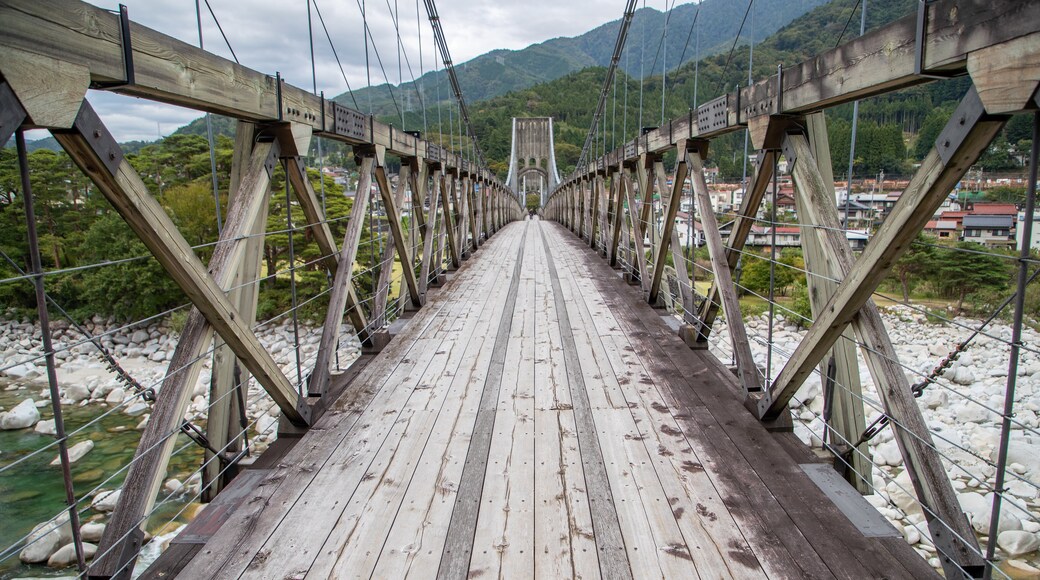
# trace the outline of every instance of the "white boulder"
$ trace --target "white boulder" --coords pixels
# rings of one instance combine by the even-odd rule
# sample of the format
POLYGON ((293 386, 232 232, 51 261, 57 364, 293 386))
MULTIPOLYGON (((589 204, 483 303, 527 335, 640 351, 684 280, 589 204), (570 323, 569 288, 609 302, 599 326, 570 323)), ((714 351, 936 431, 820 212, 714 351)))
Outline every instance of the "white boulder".
MULTIPOLYGON (((55 568, 65 568, 77 564, 77 558, 74 544, 70 543, 57 550, 47 561, 48 567, 55 568)), ((83 542, 82 544, 84 559, 90 561, 95 555, 98 547, 94 544, 83 542)))
POLYGON ((0 420, 0 430, 9 430, 22 429, 34 426, 40 419, 40 414, 33 399, 25 399, 8 412, 4 414, 0 420))
POLYGON ((44 562, 64 544, 71 540, 71 528, 67 511, 51 520, 35 526, 27 539, 25 548, 19 553, 19 558, 22 562, 31 564, 44 562))
POLYGON ((99 493, 95 498, 91 504, 91 508, 99 512, 106 513, 114 511, 119 500, 121 490, 116 490, 114 491, 104 491, 99 493))
POLYGON ((1040 539, 1038 539, 1036 534, 1019 530, 1011 530, 1002 532, 998 536, 998 546, 1007 553, 1010 557, 1016 557, 1033 552, 1040 549, 1040 539))
MULTIPOLYGON (((94 448, 94 442, 88 438, 87 440, 77 443, 68 449, 69 461, 70 463, 74 463, 81 459, 94 448)), ((61 464, 60 454, 49 464, 53 466, 57 466, 61 464)))

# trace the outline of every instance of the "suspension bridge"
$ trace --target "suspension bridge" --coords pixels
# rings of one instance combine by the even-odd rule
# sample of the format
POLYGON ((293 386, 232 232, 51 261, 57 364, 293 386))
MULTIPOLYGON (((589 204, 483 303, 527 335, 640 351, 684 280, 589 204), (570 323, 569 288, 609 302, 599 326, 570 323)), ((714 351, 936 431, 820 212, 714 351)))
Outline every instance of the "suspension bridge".
MULTIPOLYGON (((200 496, 209 504, 142 574, 149 578, 500 577, 903 578, 1008 576, 995 543, 1007 505, 1017 505, 1036 522, 1035 504, 1005 492, 1011 480, 1037 488, 1038 480, 1008 468, 1008 451, 1014 437, 1036 437, 1036 429, 1014 419, 1019 353, 1037 348, 1022 341, 1024 293, 1035 263, 1026 244, 1016 264, 1017 291, 998 310, 1014 311, 993 474, 990 529, 977 536, 946 470, 952 459, 936 441, 916 399, 966 346, 912 386, 872 296, 948 194, 1014 114, 1036 114, 1040 81, 1040 3, 1005 0, 920 1, 915 13, 708 101, 609 150, 603 133, 606 103, 636 4, 629 1, 577 169, 562 177, 556 165, 552 119, 515 118, 509 172, 501 182, 483 156, 432 0, 425 7, 441 62, 450 76, 458 124, 448 141, 380 122, 373 116, 135 23, 125 8, 115 13, 73 0, 0 0, 0 142, 17 139, 31 261, 20 280, 34 283, 49 389, 65 491, 67 523, 80 574, 90 578, 129 578, 135 569, 180 433, 205 447, 200 496), (87 553, 80 522, 98 491, 75 488, 49 324, 54 312, 43 271, 23 132, 46 128, 189 299, 186 322, 161 384, 140 385, 97 337, 85 336, 135 390, 129 401, 146 402, 151 412, 97 549, 87 553), (836 204, 824 110, 924 83, 966 76, 972 85, 894 207, 862 253, 852 253, 836 204), (85 96, 88 87, 230 117, 237 121, 228 202, 217 241, 206 264, 146 185, 85 96), (751 351, 757 337, 740 312, 738 263, 771 186, 775 212, 777 163, 783 157, 793 179, 814 320, 792 352, 774 354, 771 317, 765 366, 751 351), (285 231, 316 240, 329 283, 320 296, 292 296, 297 348, 274 354, 258 339, 257 300, 275 171, 285 175, 285 195, 304 215, 285 231), (931 564, 862 495, 879 491, 867 440, 890 427, 936 564, 931 564), (704 160, 714 138, 745 131, 757 158, 741 204, 724 237, 705 179, 704 160), (359 177, 349 216, 335 224, 306 172, 312 141, 341 143, 352 149, 359 177), (828 383, 825 445, 813 450, 792 432, 791 400, 813 373, 828 383), (276 442, 250 460, 245 398, 251 380, 280 411, 276 442), (681 241, 677 219, 687 189, 710 255, 710 268, 694 262, 681 241), (320 298, 328 303, 313 357, 301 359, 298 305, 320 298), (360 284, 363 228, 381 215, 373 291, 360 284), (184 420, 206 361, 212 365, 205 431, 184 420), (876 388, 876 402, 860 388, 857 350, 876 388), (361 344, 362 354, 347 367, 339 362, 351 340, 361 344), (531 191, 543 201, 535 216, 524 205, 531 191)), ((1034 212, 1038 140, 1035 128, 1026 215, 1034 212)))

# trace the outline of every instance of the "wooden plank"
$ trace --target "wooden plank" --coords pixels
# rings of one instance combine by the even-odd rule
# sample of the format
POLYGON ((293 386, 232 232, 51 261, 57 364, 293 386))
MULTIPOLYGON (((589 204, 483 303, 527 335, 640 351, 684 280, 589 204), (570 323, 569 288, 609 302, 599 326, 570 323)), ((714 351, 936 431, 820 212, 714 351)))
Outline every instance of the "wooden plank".
POLYGON ((507 338, 504 367, 495 405, 495 417, 484 474, 475 529, 481 533, 474 533, 468 576, 483 576, 509 578, 533 577, 535 548, 534 527, 535 504, 534 387, 535 284, 534 279, 538 266, 533 260, 538 241, 532 237, 524 239, 522 266, 515 274, 518 279, 514 308, 505 310, 502 317, 512 317, 507 338))
MULTIPOLYGON (((747 239, 754 224, 766 190, 773 173, 777 152, 773 150, 759 151, 756 171, 744 196, 739 212, 734 218, 734 222, 725 246, 727 262, 731 270, 736 268, 747 239)), ((698 342, 706 344, 721 304, 720 290, 714 280, 698 316, 700 321, 697 337, 698 342)))
MULTIPOLYGON (((901 562, 911 558, 910 569, 918 570, 916 553, 904 543, 904 551, 863 538, 831 503, 813 498, 824 497, 773 439, 732 397, 736 386, 731 374, 704 351, 690 351, 658 317, 642 315, 648 310, 638 295, 607 272, 592 269, 591 256, 587 257, 588 273, 602 291, 637 355, 643 359, 651 373, 664 378, 660 384, 667 406, 682 410, 675 417, 704 462, 702 467, 722 485, 719 490, 757 557, 769 577, 843 577, 882 576, 916 577, 901 562)), ((583 247, 557 234, 555 247, 583 247)), ((747 562, 746 553, 731 551, 734 563, 747 562)))
POLYGON ((441 579, 468 578, 480 505, 472 500, 481 497, 496 417, 496 408, 504 374, 509 335, 512 323, 512 314, 515 309, 523 264, 523 251, 529 225, 525 224, 505 303, 502 312, 510 314, 502 316, 498 327, 492 356, 466 456, 466 463, 460 479, 455 504, 448 527, 437 576, 441 579))
MULTIPOLYGON (((792 175, 795 186, 795 199, 797 212, 803 222, 801 239, 806 268, 810 273, 806 279, 813 313, 818 313, 837 287, 837 280, 843 276, 841 268, 823 247, 821 236, 831 237, 825 230, 833 225, 811 221, 814 210, 805 208, 806 204, 821 203, 832 205, 835 197, 834 182, 824 113, 815 113, 807 117, 807 130, 811 141, 800 135, 790 135, 786 138, 794 150, 805 153, 802 164, 792 175)), ((846 329, 842 340, 836 342, 830 353, 821 361, 819 368, 825 399, 825 407, 830 409, 827 443, 841 450, 850 449, 859 439, 866 427, 860 375, 852 329, 846 329)), ((869 445, 863 445, 846 456, 846 468, 842 470, 847 481, 862 494, 871 494, 872 481, 869 445)), ((841 229, 841 223, 835 222, 836 228, 835 233, 841 229)))
POLYGON ((720 288, 720 295, 733 350, 737 365, 737 371, 744 394, 762 389, 762 378, 753 357, 744 324, 729 263, 726 258, 717 220, 712 207, 703 172, 702 162, 697 152, 686 152, 687 162, 692 181, 692 187, 700 209, 701 222, 709 251, 715 282, 720 288))
POLYGON ((564 358, 560 324, 543 253, 534 252, 536 277, 535 316, 534 424, 535 430, 535 485, 534 578, 596 578, 600 576, 589 497, 587 492, 564 358))
POLYGON ((737 565, 729 551, 736 549, 750 553, 750 547, 729 512, 715 483, 704 469, 690 469, 705 464, 694 448, 698 444, 683 433, 675 417, 679 412, 668 405, 659 391, 659 380, 634 353, 633 346, 591 280, 577 256, 571 255, 568 270, 573 272, 574 294, 579 298, 576 302, 589 338, 598 337, 602 340, 602 355, 598 351, 596 357, 605 377, 616 376, 617 380, 631 404, 627 406, 635 426, 636 436, 626 439, 642 442, 648 462, 653 464, 683 538, 685 549, 667 545, 667 553, 673 557, 691 556, 701 577, 759 578, 763 573, 762 569, 747 562, 737 565))
MULTIPOLYGON (((334 274, 338 267, 338 257, 339 253, 336 242, 328 225, 328 218, 324 215, 320 201, 307 176, 305 167, 300 158, 295 156, 287 158, 289 181, 306 219, 308 232, 314 239, 324 258, 322 262, 327 269, 334 274)), ((369 327, 366 315, 362 309, 352 279, 347 278, 346 283, 346 296, 345 309, 355 331, 364 340, 364 334, 369 327)))
POLYGON ((976 92, 970 89, 951 119, 940 138, 941 143, 932 149, 871 242, 838 287, 770 388, 758 402, 758 412, 761 418, 772 419, 779 415, 800 385, 868 300, 877 287, 957 182, 982 153, 1007 120, 1006 116, 986 116, 976 92))
MULTIPOLYGON (((279 465, 258 489, 257 493, 244 504, 185 571, 185 577, 197 578, 220 577, 239 577, 278 527, 291 507, 299 502, 302 494, 312 485, 327 495, 331 490, 342 490, 341 485, 315 483, 315 477, 332 467, 354 465, 373 444, 374 439, 386 437, 383 423, 392 423, 397 414, 385 415, 389 411, 400 408, 395 399, 402 384, 418 381, 428 359, 423 355, 433 356, 436 348, 423 349, 430 341, 418 342, 423 334, 436 332, 454 321, 458 301, 449 301, 446 294, 438 294, 427 307, 418 312, 404 333, 389 345, 375 361, 367 367, 357 379, 359 397, 355 400, 345 397, 304 438, 289 458, 279 465), (380 420, 362 422, 363 417, 381 418, 380 420)), ((465 294, 475 276, 487 272, 476 268, 466 268, 451 283, 453 288, 465 294)), ((295 540, 311 545, 310 553, 319 548, 312 546, 315 528, 311 527, 306 537, 295 540)))
MULTIPOLYGON (((940 456, 918 405, 876 305, 869 299, 851 325, 863 344, 862 353, 877 386, 876 390, 886 411, 893 420, 895 437, 917 496, 922 503, 934 544, 949 556, 958 558, 957 563, 947 562, 945 572, 949 575, 962 568, 983 565, 977 556, 980 550, 946 473, 940 456), (967 539, 968 544, 957 540, 956 536, 967 539)), ((818 237, 819 251, 834 266, 829 275, 841 279, 853 269, 852 251, 841 230, 834 198, 813 176, 797 166, 801 163, 813 163, 813 153, 803 136, 787 137, 797 156, 793 174, 797 185, 804 189, 804 200, 800 200, 799 213, 806 220, 820 226, 818 237)), ((858 441, 864 427, 860 426, 850 434, 858 441)), ((845 341, 850 347, 856 343, 845 341)))
MULTIPOLYGON (((457 308, 449 327, 431 335, 427 348, 434 351, 431 361, 411 391, 395 425, 395 433, 386 439, 369 465, 359 468, 364 474, 329 534, 318 557, 307 572, 314 577, 329 577, 349 575, 370 576, 384 548, 390 529, 401 509, 407 491, 413 482, 425 486, 430 484, 429 480, 416 480, 415 475, 432 437, 435 425, 442 422, 441 417, 450 415, 461 401, 456 396, 463 388, 452 389, 451 376, 469 377, 491 322, 480 314, 494 307, 495 292, 484 293, 485 300, 466 300, 460 295, 452 296, 457 308)), ((278 564, 273 567, 268 565, 265 573, 278 572, 278 564)), ((483 287, 494 277, 483 277, 483 287)), ((321 510, 320 502, 316 502, 314 510, 321 510)), ((492 264, 491 271, 503 271, 492 264)), ((315 521, 304 516, 301 521, 315 521)), ((281 567, 289 572, 293 567, 281 567)))
POLYGON ((633 578, 633 570, 627 557, 625 540, 622 534, 618 503, 614 495, 615 491, 608 477, 605 465, 606 453, 600 443, 599 430, 593 415, 586 383, 581 368, 573 335, 560 280, 541 222, 537 222, 551 282, 561 333, 567 380, 570 392, 587 491, 589 498, 596 544, 599 551, 600 574, 605 578, 633 578))
POLYGON ((372 172, 375 161, 375 155, 364 155, 359 170, 359 180, 349 219, 344 236, 344 240, 337 258, 337 266, 329 299, 329 305, 324 323, 312 373, 308 382, 310 396, 321 396, 327 389, 330 376, 330 364, 338 342, 344 311, 347 301, 348 282, 352 277, 365 216, 371 195, 372 172))
MULTIPOLYGON (((373 573, 374 577, 403 577, 414 571, 432 571, 438 567, 467 453, 494 346, 491 334, 496 318, 488 316, 480 316, 476 327, 452 328, 442 332, 447 336, 472 335, 472 341, 466 349, 456 349, 457 368, 444 373, 438 382, 447 384, 448 393, 444 411, 435 426, 405 493, 373 573)), ((483 278, 483 285, 492 288, 482 309, 498 309, 508 293, 508 285, 496 283, 510 266, 516 255, 515 249, 508 244, 517 242, 520 229, 511 229, 503 243, 493 244, 481 261, 499 265, 490 277, 483 278)), ((482 288, 473 287, 472 291, 479 294, 482 288)), ((467 301, 462 296, 455 296, 454 300, 467 301)))
MULTIPOLYGON (((131 531, 140 528, 151 509, 165 476, 170 456, 176 443, 175 433, 179 430, 200 373, 205 352, 209 349, 213 335, 213 326, 197 306, 191 309, 163 381, 122 488, 121 499, 108 524, 99 547, 102 554, 91 566, 91 575, 126 576, 134 565, 121 559, 127 555, 136 560, 136 550, 128 554, 121 546, 136 541, 131 531)), ((267 205, 270 176, 266 166, 274 153, 273 144, 266 141, 255 146, 236 196, 232 198, 228 210, 227 221, 210 261, 211 277, 205 278, 220 291, 230 286, 245 254, 245 235, 254 230, 258 218, 267 205)), ((78 163, 84 163, 82 144, 75 140, 81 136, 63 135, 61 141, 78 163)), ((152 219, 142 219, 127 212, 128 220, 134 219, 141 230, 161 223, 166 214, 153 214, 152 219)), ((166 241, 169 249, 177 249, 177 241, 188 246, 171 221, 166 241)), ((122 203, 134 204, 132 194, 121 198, 122 203)), ((148 199, 158 205, 153 198, 139 197, 139 202, 146 207, 148 199)), ((113 191, 113 198, 122 195, 113 191)), ((159 206, 153 211, 164 212, 159 206)), ((235 321, 244 327, 240 318, 235 321)))

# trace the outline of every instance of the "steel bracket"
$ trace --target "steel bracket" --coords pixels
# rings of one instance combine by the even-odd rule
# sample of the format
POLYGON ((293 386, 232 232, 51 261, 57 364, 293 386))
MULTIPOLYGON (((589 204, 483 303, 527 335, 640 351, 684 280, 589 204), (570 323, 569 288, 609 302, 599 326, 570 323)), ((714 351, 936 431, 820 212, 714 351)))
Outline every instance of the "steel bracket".
MULTIPOLYGON (((78 133, 83 136, 86 142, 100 161, 113 177, 117 172, 124 158, 123 152, 118 143, 103 123, 88 101, 84 100, 71 130, 66 130, 69 132, 78 133)), ((53 131, 60 133, 67 131, 53 131)))
POLYGON ((972 86, 961 101, 948 122, 937 138, 935 145, 944 164, 949 164, 954 154, 959 148, 964 139, 968 136, 974 126, 986 115, 984 106, 974 86, 972 86))
POLYGON ((15 95, 9 84, 5 81, 0 81, 0 146, 4 145, 21 125, 27 117, 27 113, 15 95))
POLYGON ((125 81, 100 82, 92 83, 90 88, 101 89, 110 89, 133 85, 135 84, 135 76, 133 60, 133 56, 132 37, 130 31, 130 22, 126 5, 120 4, 119 9, 120 33, 120 40, 123 57, 124 71, 125 81))

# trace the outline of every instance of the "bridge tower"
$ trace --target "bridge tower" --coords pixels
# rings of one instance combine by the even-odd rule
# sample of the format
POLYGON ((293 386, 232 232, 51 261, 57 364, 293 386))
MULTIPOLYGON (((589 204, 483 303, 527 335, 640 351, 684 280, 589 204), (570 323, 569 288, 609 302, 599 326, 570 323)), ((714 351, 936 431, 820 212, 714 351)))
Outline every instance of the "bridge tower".
POLYGON ((512 118, 512 140, 510 165, 506 182, 508 187, 517 192, 521 204, 525 204, 526 194, 535 191, 539 192, 542 205, 546 202, 548 194, 560 181, 555 158, 552 117, 537 117, 533 118, 512 118))

